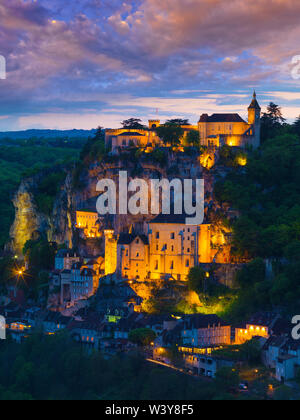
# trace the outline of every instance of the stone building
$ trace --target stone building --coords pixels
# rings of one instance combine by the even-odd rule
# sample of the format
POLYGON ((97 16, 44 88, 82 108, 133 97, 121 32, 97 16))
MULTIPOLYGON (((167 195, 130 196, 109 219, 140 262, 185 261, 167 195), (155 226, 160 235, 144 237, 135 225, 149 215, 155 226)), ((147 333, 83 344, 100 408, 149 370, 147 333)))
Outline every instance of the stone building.
POLYGON ((260 125, 261 109, 257 101, 255 92, 254 92, 252 101, 248 109, 248 122, 246 122, 237 114, 214 114, 210 116, 208 114, 204 114, 201 116, 198 124, 200 136, 200 142, 202 146, 213 147, 220 147, 224 145, 235 147, 253 146, 255 148, 259 147, 260 143, 260 125))
MULTIPOLYGON (((105 139, 106 147, 114 153, 118 153, 119 150, 125 148, 132 146, 143 148, 147 150, 151 150, 154 146, 162 146, 163 144, 161 140, 158 136, 155 129, 161 125, 160 120, 149 120, 148 123, 149 127, 144 129, 130 129, 126 128, 112 129, 107 129, 105 139)), ((182 140, 183 143, 187 133, 191 130, 198 130, 198 126, 188 125, 182 125, 183 132, 184 132, 182 140)))
POLYGON ((208 264, 214 262, 227 263, 226 254, 222 254, 214 244, 215 238, 211 229, 211 225, 207 223, 200 225, 185 225, 186 215, 165 215, 161 214, 145 225, 145 232, 122 233, 117 236, 113 229, 105 230, 105 274, 108 275, 117 272, 120 277, 131 280, 143 281, 148 280, 172 279, 180 281, 185 281, 191 268, 200 264, 208 264))
MULTIPOLYGON (((182 145, 184 145, 187 133, 191 130, 199 130, 200 142, 202 146, 219 148, 224 145, 228 145, 234 147, 242 147, 251 146, 255 148, 259 147, 260 143, 260 125, 261 109, 257 101, 256 93, 254 92, 252 101, 248 109, 248 122, 244 121, 242 117, 235 113, 218 114, 216 113, 210 116, 207 114, 202 114, 197 126, 189 125, 181 125, 184 132, 182 139, 182 145)), ((162 146, 162 142, 156 133, 156 128, 161 125, 160 120, 149 120, 147 129, 130 129, 126 128, 112 129, 107 129, 105 139, 106 147, 116 153, 123 148, 134 146, 146 149, 151 148, 157 145, 162 146)))

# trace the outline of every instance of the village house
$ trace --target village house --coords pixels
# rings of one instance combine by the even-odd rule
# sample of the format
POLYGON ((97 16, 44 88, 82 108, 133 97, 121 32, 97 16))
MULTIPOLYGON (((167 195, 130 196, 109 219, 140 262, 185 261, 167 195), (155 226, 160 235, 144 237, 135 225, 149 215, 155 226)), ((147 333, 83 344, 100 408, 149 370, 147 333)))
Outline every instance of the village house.
POLYGON ((215 315, 207 315, 197 314, 195 315, 188 315, 183 318, 182 340, 183 346, 192 346, 200 348, 206 348, 216 347, 222 345, 231 345, 231 326, 215 315))
POLYGON ((44 333, 48 334, 49 335, 54 334, 67 328, 68 324, 71 322, 72 318, 64 316, 61 313, 57 312, 48 311, 46 314, 42 324, 44 333))
POLYGON ((278 314, 270 312, 260 312, 255 314, 242 326, 235 328, 235 344, 239 345, 244 343, 250 340, 255 337, 261 337, 267 339, 272 335, 273 331, 272 329, 275 327, 277 322, 280 318, 278 314))
POLYGON ((103 339, 103 326, 102 321, 93 319, 95 320, 91 320, 79 321, 73 320, 67 327, 71 334, 71 336, 75 341, 79 342, 84 345, 89 349, 99 350, 100 346, 99 342, 102 337, 103 339))
POLYGON ((62 305, 67 305, 72 306, 79 300, 88 298, 95 294, 99 286, 100 279, 104 274, 104 257, 99 257, 97 258, 81 258, 72 265, 70 269, 65 269, 59 272, 60 284, 60 301, 62 305))
POLYGON ((183 352, 183 357, 184 363, 186 368, 191 371, 194 375, 205 376, 211 378, 215 378, 218 370, 224 367, 228 367, 233 368, 235 363, 229 359, 217 357, 207 353, 200 354, 194 351, 198 349, 193 349, 193 353, 183 352))
POLYGON ((115 278, 112 278, 106 277, 98 290, 96 297, 96 312, 103 316, 110 322, 118 322, 122 318, 126 318, 130 314, 134 312, 136 307, 140 306, 143 299, 139 297, 129 284, 122 282, 114 282, 115 278))
POLYGON ((170 363, 169 356, 169 350, 173 348, 177 348, 178 354, 182 355, 182 359, 185 366, 194 373, 214 377, 215 373, 222 363, 213 359, 211 355, 213 350, 222 347, 222 345, 231 345, 231 326, 215 315, 209 315, 196 314, 184 316, 183 318, 178 317, 164 321, 164 329, 160 335, 155 339, 153 351, 153 358, 156 360, 170 363))
POLYGON ((21 321, 8 322, 7 327, 10 336, 12 340, 19 344, 21 344, 25 339, 29 337, 32 332, 32 327, 28 322, 24 320, 19 320, 21 321))
POLYGON ((73 264, 80 261, 80 259, 79 255, 75 252, 71 250, 67 249, 62 249, 57 252, 55 256, 55 270, 61 271, 66 269, 70 270, 73 264))
POLYGON ((282 346, 283 341, 276 343, 271 343, 269 350, 270 352, 275 350, 275 354, 273 352, 273 357, 275 356, 275 371, 277 380, 283 383, 287 381, 295 379, 299 372, 300 366, 300 342, 295 340, 289 337, 282 346), (278 355, 275 355, 278 349, 278 355))

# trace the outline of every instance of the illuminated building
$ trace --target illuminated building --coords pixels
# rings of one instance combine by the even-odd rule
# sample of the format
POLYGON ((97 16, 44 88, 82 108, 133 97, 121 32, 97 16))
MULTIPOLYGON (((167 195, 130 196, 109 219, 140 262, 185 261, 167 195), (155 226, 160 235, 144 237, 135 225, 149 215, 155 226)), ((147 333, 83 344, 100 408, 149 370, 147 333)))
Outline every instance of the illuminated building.
MULTIPOLYGON (((153 147, 158 146, 163 146, 161 139, 157 135, 155 129, 161 125, 160 120, 149 120, 149 128, 141 129, 130 129, 126 128, 112 129, 106 129, 106 136, 105 140, 107 148, 111 149, 113 153, 118 153, 119 149, 127 148, 132 146, 139 147, 143 149, 147 152, 151 151, 153 147)), ((184 146, 187 133, 191 130, 198 130, 198 126, 188 125, 181 125, 184 133, 181 142, 184 146)), ((180 150, 183 151, 182 147, 180 150)))
POLYGON ((98 222, 99 216, 97 212, 93 212, 89 210, 77 210, 76 213, 76 228, 82 230, 85 238, 90 239, 94 238, 98 238, 102 235, 99 231, 99 226, 98 222))
POLYGON ((242 344, 250 340, 255 337, 261 337, 267 339, 269 339, 271 335, 272 329, 279 317, 277 314, 271 313, 265 312, 267 313, 261 313, 255 314, 248 322, 247 320, 246 325, 239 328, 236 328, 235 333, 235 344, 242 344))
POLYGON ((166 278, 185 281, 191 268, 200 264, 216 262, 221 263, 228 263, 227 253, 220 252, 226 244, 224 235, 211 231, 211 224, 191 225, 185 225, 186 215, 158 215, 148 223, 147 234, 134 233, 116 235, 113 229, 105 230, 105 271, 106 275, 117 273, 125 279, 142 281, 146 279, 157 280, 166 278))
MULTIPOLYGON (((248 122, 244 121, 238 114, 231 113, 221 114, 214 114, 210 116, 207 114, 202 114, 197 126, 189 125, 182 125, 182 129, 184 130, 184 134, 181 140, 181 147, 186 144, 185 140, 188 132, 191 130, 199 130, 200 142, 201 146, 212 147, 218 148, 226 144, 232 147, 244 147, 248 145, 258 148, 260 144, 260 121, 261 109, 256 98, 256 93, 254 93, 252 101, 248 109, 248 122)), ((155 129, 161 125, 160 120, 149 120, 149 128, 141 129, 130 129, 126 128, 114 129, 106 129, 106 147, 112 150, 115 154, 121 149, 132 146, 142 148, 146 150, 151 148, 157 145, 162 146, 162 141, 157 135, 155 129)), ((205 164, 211 165, 211 162, 206 161, 205 164)))
POLYGON ((231 326, 223 321, 215 315, 204 315, 200 314, 198 315, 192 315, 184 317, 182 333, 182 341, 184 346, 192 346, 204 348, 214 347, 222 345, 231 345, 231 326))
POLYGON ((260 121, 261 109, 256 98, 256 93, 254 93, 252 101, 248 109, 248 122, 246 122, 237 114, 214 114, 209 117, 207 113, 201 116, 198 124, 200 136, 200 142, 202 146, 213 147, 219 147, 226 145, 233 147, 244 147, 248 145, 252 146, 255 148, 259 147, 260 143, 260 121))

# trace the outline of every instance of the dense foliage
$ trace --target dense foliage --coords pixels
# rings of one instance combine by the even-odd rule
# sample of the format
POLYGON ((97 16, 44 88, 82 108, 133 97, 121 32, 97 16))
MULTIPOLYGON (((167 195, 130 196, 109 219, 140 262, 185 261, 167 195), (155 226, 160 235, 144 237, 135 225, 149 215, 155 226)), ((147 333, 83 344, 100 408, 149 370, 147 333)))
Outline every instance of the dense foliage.
POLYGON ((225 370, 221 372, 215 383, 197 379, 173 371, 165 368, 157 367, 145 361, 137 355, 117 355, 107 360, 98 352, 88 354, 83 348, 72 341, 67 334, 62 333, 56 336, 47 337, 39 335, 34 336, 26 341, 22 346, 8 342, 0 342, 0 363, 1 367, 0 386, 0 400, 131 400, 198 400, 227 399, 233 398, 226 393, 238 383, 238 375, 225 370))
MULTIPOLYGON (((233 245, 232 250, 233 255, 239 258, 257 259, 241 272, 237 279, 241 287, 239 296, 232 309, 232 314, 241 316, 261 308, 272 308, 280 306, 287 311, 294 311, 300 302, 300 141, 299 120, 293 126, 285 123, 277 106, 271 103, 262 120, 263 143, 260 149, 256 151, 248 151, 247 165, 239 168, 232 167, 225 179, 219 180, 216 185, 215 192, 217 200, 228 204, 240 212, 240 217, 232 221, 233 236, 232 241, 233 245), (265 271, 265 264, 262 260, 268 259, 272 268, 269 273, 265 271)), ((222 155, 223 159, 227 158, 232 162, 232 156, 222 155)))

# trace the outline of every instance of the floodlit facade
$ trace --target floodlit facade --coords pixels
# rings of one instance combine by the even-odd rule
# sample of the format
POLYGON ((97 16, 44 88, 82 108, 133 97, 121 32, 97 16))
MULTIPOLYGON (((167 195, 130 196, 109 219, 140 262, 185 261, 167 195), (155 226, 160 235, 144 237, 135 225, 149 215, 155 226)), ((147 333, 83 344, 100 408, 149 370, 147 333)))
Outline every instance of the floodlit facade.
POLYGON ((256 149, 260 144, 260 127, 261 109, 256 98, 256 93, 254 93, 252 101, 248 109, 248 122, 244 121, 238 114, 214 114, 210 116, 207 114, 202 114, 198 124, 200 136, 200 145, 208 147, 215 147, 217 148, 226 145, 233 147, 242 147, 251 146, 256 149))
POLYGON ((185 282, 191 268, 201 264, 216 262, 221 263, 228 263, 227 254, 221 254, 216 242, 222 247, 224 238, 218 238, 212 230, 210 224, 194 225, 185 225, 186 215, 159 215, 147 224, 146 233, 123 233, 117 236, 113 229, 105 230, 105 271, 107 275, 117 272, 119 276, 131 280, 143 281, 148 280, 158 280, 166 278, 185 282))
POLYGON ((85 238, 97 238, 101 236, 99 230, 99 225, 97 224, 99 217, 98 213, 97 212, 93 212, 89 210, 78 210, 80 211, 76 211, 76 226, 77 228, 82 230, 84 233, 85 238))
MULTIPOLYGON (((252 101, 248 109, 248 121, 246 121, 238 114, 234 113, 218 114, 214 114, 210 116, 207 114, 202 114, 197 125, 181 125, 184 133, 180 143, 185 146, 185 138, 190 130, 195 130, 199 131, 201 146, 218 148, 227 145, 233 147, 242 147, 251 146, 256 149, 260 144, 260 134, 261 130, 260 125, 261 109, 257 101, 256 93, 254 92, 252 101)), ((118 153, 119 150, 132 146, 144 148, 146 151, 156 146, 163 146, 161 139, 156 135, 156 128, 162 125, 160 120, 149 120, 147 129, 130 129, 126 128, 112 129, 107 129, 105 139, 106 147, 114 153, 118 153)))

